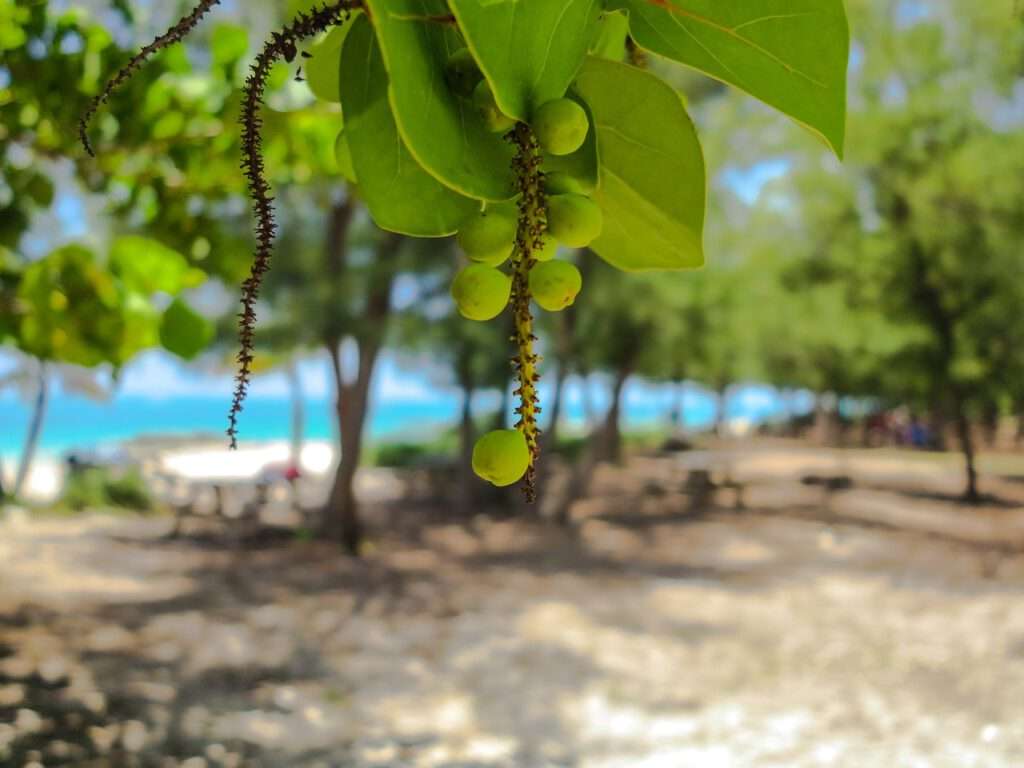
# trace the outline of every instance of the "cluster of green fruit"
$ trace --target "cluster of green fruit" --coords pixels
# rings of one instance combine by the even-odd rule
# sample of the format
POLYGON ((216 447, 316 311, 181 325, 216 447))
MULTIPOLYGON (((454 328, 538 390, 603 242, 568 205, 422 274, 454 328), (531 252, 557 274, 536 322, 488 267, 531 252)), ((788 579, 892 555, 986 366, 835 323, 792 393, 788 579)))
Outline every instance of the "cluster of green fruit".
MULTIPOLYGON (((528 255, 528 282, 531 298, 544 310, 555 312, 572 305, 582 286, 582 276, 574 264, 556 258, 559 246, 584 248, 600 235, 603 221, 599 206, 584 193, 580 184, 563 171, 542 175, 546 228, 542 246, 528 255)), ((514 255, 521 222, 518 203, 514 201, 489 205, 462 224, 457 235, 458 244, 472 263, 458 273, 450 291, 460 314, 471 320, 488 321, 500 315, 512 297, 513 278, 500 268, 514 255)), ((479 440, 473 452, 473 468, 479 476, 497 486, 512 485, 526 473, 532 459, 524 434, 513 429, 492 431, 479 440)), ((562 98, 545 103, 537 109, 530 124, 541 150, 550 155, 568 155, 579 149, 587 137, 589 122, 584 109, 572 99, 562 98)), ((486 79, 462 84, 464 91, 472 84, 472 98, 493 130, 504 131, 514 128, 514 121, 500 112, 486 79)), ((452 59, 456 64, 472 58, 460 53, 452 59)), ((467 72, 456 65, 451 70, 465 77, 467 72)))

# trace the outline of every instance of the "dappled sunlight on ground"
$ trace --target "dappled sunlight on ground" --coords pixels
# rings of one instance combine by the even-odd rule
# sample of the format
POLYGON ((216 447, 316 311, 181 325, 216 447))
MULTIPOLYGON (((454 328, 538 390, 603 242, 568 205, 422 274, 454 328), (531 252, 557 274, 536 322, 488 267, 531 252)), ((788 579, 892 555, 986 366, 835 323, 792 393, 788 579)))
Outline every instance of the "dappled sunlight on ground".
MULTIPOLYGON (((480 517, 460 522, 410 507, 416 536, 383 531, 370 557, 355 563, 324 544, 293 542, 245 551, 160 537, 169 521, 97 518, 23 521, 3 531, 0 633, 0 711, 14 715, 13 725, 0 725, 0 747, 43 737, 121 765, 135 754, 158 766, 200 757, 209 765, 482 768, 549 766, 604 768, 712 766, 1014 765, 1024 750, 1024 560, 1017 508, 973 510, 951 502, 913 498, 913 515, 893 491, 853 489, 832 494, 801 484, 789 466, 773 476, 760 456, 749 466, 731 456, 732 469, 758 478, 737 508, 732 492, 719 492, 701 509, 688 504, 678 459, 637 459, 628 470, 603 469, 591 498, 574 506, 575 535, 538 522, 480 517), (979 515, 1002 515, 1011 525, 1001 532, 946 524, 979 515), (907 526, 889 520, 889 504, 907 515, 907 526)), ((379 519, 401 519, 402 510, 391 509, 379 519)))

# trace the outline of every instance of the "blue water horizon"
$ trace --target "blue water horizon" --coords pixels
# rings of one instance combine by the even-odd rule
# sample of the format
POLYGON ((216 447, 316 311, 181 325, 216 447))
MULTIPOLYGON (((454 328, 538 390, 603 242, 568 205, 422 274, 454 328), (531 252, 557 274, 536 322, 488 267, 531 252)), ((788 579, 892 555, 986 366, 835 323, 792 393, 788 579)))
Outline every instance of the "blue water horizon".
MULTIPOLYGON (((57 390, 51 397, 39 445, 40 453, 55 455, 74 449, 93 449, 147 436, 223 438, 229 400, 220 393, 156 397, 134 394, 118 395, 105 402, 57 390)), ((366 432, 370 442, 427 440, 458 422, 461 397, 456 390, 438 388, 431 396, 412 399, 380 398, 371 403, 366 432)), ((291 428, 291 400, 286 396, 255 396, 247 401, 241 417, 240 438, 244 443, 288 439, 291 428)), ((625 394, 623 414, 626 427, 635 429, 667 424, 674 395, 669 389, 632 381, 625 394)), ((13 457, 21 451, 31 416, 30 401, 9 391, 0 396, 0 456, 13 457)), ((729 402, 728 417, 761 421, 778 413, 780 404, 769 388, 751 385, 737 390, 729 402)), ((334 439, 335 431, 332 398, 321 396, 304 397, 304 434, 307 439, 334 439)), ((717 403, 711 395, 694 386, 687 386, 684 401, 685 423, 691 429, 704 429, 715 420, 717 403)), ((563 405, 563 417, 569 429, 582 429, 586 422, 581 382, 570 382, 563 405)), ((480 394, 474 401, 474 412, 480 415, 494 411, 499 401, 498 392, 480 394)), ((607 405, 603 387, 590 385, 591 408, 601 413, 607 405)))

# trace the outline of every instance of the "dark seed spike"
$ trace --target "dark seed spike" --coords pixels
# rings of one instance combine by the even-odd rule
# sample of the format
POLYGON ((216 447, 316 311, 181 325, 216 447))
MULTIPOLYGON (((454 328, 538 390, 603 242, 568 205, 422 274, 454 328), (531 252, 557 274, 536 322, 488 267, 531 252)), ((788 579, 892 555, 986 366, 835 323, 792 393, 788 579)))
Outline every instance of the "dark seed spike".
POLYGON ((247 180, 255 221, 256 244, 250 275, 242 284, 239 324, 239 363, 227 432, 232 449, 237 447, 238 418, 249 387, 254 350, 256 304, 263 278, 269 268, 277 229, 274 217, 273 199, 266 176, 262 152, 261 119, 260 114, 268 76, 274 63, 290 54, 294 57, 297 42, 343 22, 351 9, 359 6, 359 0, 338 0, 299 14, 283 29, 272 34, 251 66, 244 86, 242 110, 240 115, 242 156, 240 165, 247 180))
POLYGON ((105 85, 103 89, 93 98, 80 118, 78 128, 80 142, 87 153, 94 158, 95 153, 88 136, 88 130, 92 120, 102 105, 106 103, 115 90, 130 79, 153 54, 180 41, 190 33, 213 7, 219 4, 221 0, 200 0, 193 10, 168 30, 138 51, 105 85))

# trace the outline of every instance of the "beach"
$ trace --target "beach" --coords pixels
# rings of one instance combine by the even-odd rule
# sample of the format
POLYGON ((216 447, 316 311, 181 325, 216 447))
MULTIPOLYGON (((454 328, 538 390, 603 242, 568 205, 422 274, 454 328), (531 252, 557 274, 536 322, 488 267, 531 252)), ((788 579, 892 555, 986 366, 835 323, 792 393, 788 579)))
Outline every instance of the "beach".
POLYGON ((624 467, 602 467, 590 491, 572 507, 572 532, 529 518, 478 514, 463 519, 425 498, 410 498, 367 506, 370 546, 361 561, 346 558, 330 543, 277 538, 239 549, 216 526, 170 541, 168 517, 9 518, 0 537, 0 706, 12 713, 11 725, 0 725, 0 744, 53 757, 55 765, 95 759, 102 765, 322 767, 641 768, 754 765, 792 768, 920 765, 935 768, 1013 765, 1024 749, 1024 624, 1018 607, 1024 588, 1024 499, 1002 457, 986 457, 987 482, 1006 503, 971 508, 955 501, 954 457, 920 457, 906 452, 834 451, 791 443, 766 443, 664 456, 633 457, 624 467), (724 486, 702 500, 687 490, 687 476, 704 468, 717 476, 726 471, 743 494, 724 486), (841 468, 853 485, 838 491, 802 480, 835 475, 841 468))

